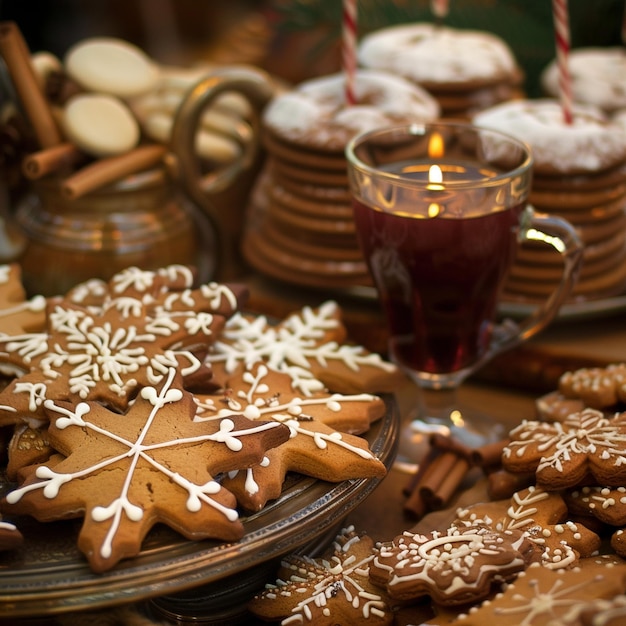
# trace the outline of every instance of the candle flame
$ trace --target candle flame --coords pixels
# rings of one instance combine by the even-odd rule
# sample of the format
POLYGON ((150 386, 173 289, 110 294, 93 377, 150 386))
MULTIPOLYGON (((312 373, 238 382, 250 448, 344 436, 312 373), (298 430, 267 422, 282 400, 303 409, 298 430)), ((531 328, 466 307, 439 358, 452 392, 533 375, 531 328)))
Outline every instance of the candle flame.
POLYGON ((430 165, 428 176, 428 180, 430 184, 441 184, 443 181, 443 174, 440 166, 436 164, 430 165))

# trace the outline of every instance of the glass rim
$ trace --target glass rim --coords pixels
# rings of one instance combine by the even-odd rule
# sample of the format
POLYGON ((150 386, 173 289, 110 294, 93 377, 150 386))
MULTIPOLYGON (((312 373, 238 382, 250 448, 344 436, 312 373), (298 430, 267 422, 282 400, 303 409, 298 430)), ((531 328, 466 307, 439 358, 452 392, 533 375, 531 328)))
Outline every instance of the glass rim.
POLYGON ((526 155, 522 163, 514 168, 491 177, 478 178, 471 181, 446 181, 446 189, 465 189, 474 188, 478 185, 485 186, 498 186, 504 182, 521 176, 530 171, 534 162, 531 146, 522 140, 505 132, 487 127, 466 122, 435 121, 429 122, 419 122, 390 125, 364 131, 357 134, 350 139, 346 145, 345 154, 348 164, 368 174, 399 184, 403 183, 415 185, 416 181, 407 176, 381 170, 374 166, 368 165, 356 156, 356 148, 366 140, 373 137, 393 133, 403 132, 408 135, 421 136, 425 135, 427 130, 439 128, 458 129, 466 131, 473 131, 477 134, 482 133, 488 133, 506 140, 518 146, 526 155))

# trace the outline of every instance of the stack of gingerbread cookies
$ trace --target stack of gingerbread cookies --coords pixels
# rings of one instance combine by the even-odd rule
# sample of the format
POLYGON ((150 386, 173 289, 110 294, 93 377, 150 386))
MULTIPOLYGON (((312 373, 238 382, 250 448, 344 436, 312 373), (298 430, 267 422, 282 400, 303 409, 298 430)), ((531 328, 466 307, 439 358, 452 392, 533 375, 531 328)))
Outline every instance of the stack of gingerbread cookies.
POLYGON ((371 281, 356 238, 344 151, 349 139, 357 133, 384 125, 430 121, 438 117, 439 109, 434 99, 423 90, 398 77, 374 71, 358 71, 355 84, 357 103, 347 105, 345 77, 339 74, 311 80, 275 97, 264 112, 263 139, 268 157, 266 166, 251 197, 242 249, 249 264, 261 273, 286 282, 309 287, 340 288, 370 285, 371 281))

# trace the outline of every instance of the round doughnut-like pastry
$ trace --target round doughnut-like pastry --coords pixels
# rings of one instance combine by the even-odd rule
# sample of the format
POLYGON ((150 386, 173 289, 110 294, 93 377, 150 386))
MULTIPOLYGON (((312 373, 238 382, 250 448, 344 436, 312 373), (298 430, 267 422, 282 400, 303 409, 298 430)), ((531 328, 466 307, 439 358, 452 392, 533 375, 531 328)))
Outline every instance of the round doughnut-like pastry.
POLYGON ((387 27, 363 36, 358 48, 358 59, 361 65, 367 68, 391 72, 415 82, 426 88, 447 86, 453 88, 470 83, 473 88, 518 76, 519 69, 512 51, 502 39, 488 32, 456 29, 428 23, 414 23, 387 27))
POLYGON ((264 126, 283 139, 311 148, 342 151, 350 138, 357 133, 395 123, 432 121, 439 116, 439 107, 435 99, 423 89, 402 78, 371 70, 359 70, 356 75, 355 85, 356 105, 346 105, 345 94, 345 76, 340 73, 305 81, 293 90, 276 96, 264 110, 264 126))
MULTIPOLYGON (((614 47, 602 48, 586 47, 571 50, 568 57, 568 64, 570 75, 572 94, 574 101, 599 107, 607 113, 611 113, 626 106, 626 50, 621 47, 614 47)), ((547 94, 554 97, 558 97, 560 91, 559 84, 559 68, 555 58, 544 70, 541 75, 541 85, 547 94)))
POLYGON ((573 124, 565 123, 561 104, 555 99, 539 99, 535 100, 519 100, 502 103, 473 116, 473 124, 503 132, 516 137, 529 144, 533 151, 535 172, 543 174, 565 174, 594 173, 612 167, 626 160, 626 131, 618 125, 610 121, 600 109, 587 105, 577 104, 573 106, 573 124))
POLYGON ((69 140, 86 153, 96 157, 103 157, 112 156, 124 153, 136 147, 140 138, 140 129, 138 123, 127 106, 117 98, 103 94, 80 94, 69 100, 64 109, 62 119, 64 132, 69 140))
POLYGON ((123 98, 138 96, 149 91, 156 85, 159 75, 158 67, 142 50, 130 43, 120 39, 103 37, 86 39, 71 47, 63 60, 67 74, 86 90, 114 95, 123 98))

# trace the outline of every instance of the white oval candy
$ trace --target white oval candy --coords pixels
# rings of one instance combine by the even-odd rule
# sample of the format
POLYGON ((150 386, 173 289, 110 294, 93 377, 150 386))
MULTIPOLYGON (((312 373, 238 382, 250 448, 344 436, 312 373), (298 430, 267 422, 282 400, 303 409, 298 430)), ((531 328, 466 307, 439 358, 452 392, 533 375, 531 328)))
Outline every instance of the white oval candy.
POLYGON ((89 154, 99 157, 110 156, 126 152, 136 147, 140 138, 140 130, 139 125, 129 109, 125 104, 115 97, 103 94, 81 94, 71 99, 67 104, 63 113, 63 128, 68 139, 81 149, 89 154))
POLYGON ((64 60, 66 73, 86 90, 114 95, 125 98, 139 95, 147 92, 156 85, 159 75, 158 67, 142 50, 130 43, 116 38, 91 38, 83 41, 70 48, 64 60))
MULTIPOLYGON (((236 159, 241 153, 241 149, 236 142, 228 138, 205 129, 199 129, 196 134, 194 147, 197 156, 219 163, 228 163, 236 159)), ((170 141, 174 120, 172 116, 161 112, 156 112, 146 117, 143 121, 143 128, 147 136, 156 141, 166 144, 170 141)))

